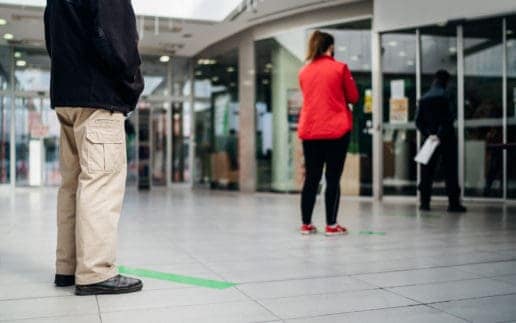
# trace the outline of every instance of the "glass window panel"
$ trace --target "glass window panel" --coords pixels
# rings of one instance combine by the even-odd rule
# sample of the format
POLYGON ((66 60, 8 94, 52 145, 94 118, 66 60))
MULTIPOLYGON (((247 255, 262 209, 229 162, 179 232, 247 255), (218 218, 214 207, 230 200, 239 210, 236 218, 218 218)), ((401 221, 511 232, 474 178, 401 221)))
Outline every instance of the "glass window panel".
POLYGON ((416 195, 417 189, 417 164, 413 161, 417 150, 417 134, 414 119, 417 105, 416 98, 416 48, 417 44, 415 30, 406 32, 388 33, 382 35, 381 43, 382 49, 383 96, 384 106, 383 120, 384 124, 383 143, 383 187, 386 195, 416 195))
POLYGON ((503 48, 502 19, 492 19, 472 22, 464 24, 464 60, 465 104, 464 108, 465 120, 464 136, 465 140, 464 163, 465 167, 464 186, 466 196, 481 197, 503 197, 503 152, 499 145, 503 143, 503 109, 502 98, 503 82, 502 78, 503 48))
POLYGON ((509 148, 507 151, 507 175, 508 189, 507 196, 512 199, 516 198, 516 16, 511 16, 506 18, 507 26, 506 34, 507 40, 507 82, 507 121, 508 125, 507 134, 507 143, 509 144, 509 148))
MULTIPOLYGON (((439 70, 444 69, 450 73, 451 77, 448 88, 448 91, 451 98, 451 103, 456 117, 457 114, 457 25, 448 25, 446 26, 433 26, 420 29, 421 39, 421 92, 423 96, 431 87, 433 83, 435 74, 439 70)), ((433 195, 446 195, 444 179, 444 173, 443 164, 442 162, 437 165, 434 179, 433 190, 433 195)))
POLYGON ((194 74, 195 78, 195 103, 194 107, 195 119, 196 144, 194 165, 196 170, 194 179, 194 183, 198 186, 205 186, 224 189, 238 189, 239 160, 238 153, 239 112, 238 89, 238 50, 234 49, 222 55, 201 58, 196 62, 194 74))

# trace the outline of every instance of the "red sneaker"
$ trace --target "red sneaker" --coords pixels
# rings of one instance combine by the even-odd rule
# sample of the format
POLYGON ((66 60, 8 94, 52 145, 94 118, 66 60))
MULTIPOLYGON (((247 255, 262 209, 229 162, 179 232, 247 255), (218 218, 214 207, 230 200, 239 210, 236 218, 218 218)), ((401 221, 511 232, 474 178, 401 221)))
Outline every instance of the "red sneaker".
POLYGON ((326 235, 328 236, 339 235, 343 235, 348 233, 347 229, 337 224, 336 226, 327 226, 326 229, 326 235))
POLYGON ((310 224, 309 225, 303 224, 300 230, 301 234, 306 235, 315 234, 317 232, 317 228, 314 225, 310 224))

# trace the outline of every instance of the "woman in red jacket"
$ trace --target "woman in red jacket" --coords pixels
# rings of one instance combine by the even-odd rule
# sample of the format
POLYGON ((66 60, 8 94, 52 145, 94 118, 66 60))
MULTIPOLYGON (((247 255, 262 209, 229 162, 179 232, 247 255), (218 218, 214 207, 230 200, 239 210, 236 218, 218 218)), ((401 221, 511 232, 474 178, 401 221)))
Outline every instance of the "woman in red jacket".
POLYGON ((353 116, 348 104, 356 104, 359 99, 358 91, 354 80, 346 64, 334 60, 334 38, 330 34, 319 31, 315 31, 310 38, 307 63, 299 73, 299 79, 304 101, 299 122, 298 134, 303 143, 305 162, 305 178, 301 203, 303 224, 301 228, 301 234, 307 234, 316 233, 317 229, 311 222, 316 197, 324 166, 326 166, 325 176, 327 185, 325 196, 327 226, 325 235, 334 235, 345 234, 347 229, 337 224, 337 219, 340 197, 340 179, 343 171, 353 123, 353 116))

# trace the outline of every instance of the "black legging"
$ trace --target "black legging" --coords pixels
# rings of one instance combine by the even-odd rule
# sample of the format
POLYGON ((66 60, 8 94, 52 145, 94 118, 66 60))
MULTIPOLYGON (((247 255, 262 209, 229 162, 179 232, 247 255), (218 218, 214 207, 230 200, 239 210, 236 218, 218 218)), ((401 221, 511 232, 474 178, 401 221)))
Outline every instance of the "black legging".
POLYGON ((343 170, 350 139, 349 133, 342 138, 334 140, 307 140, 303 141, 303 145, 305 161, 305 178, 301 201, 302 217, 303 224, 311 224, 311 220, 317 193, 324 166, 326 165, 326 173, 325 171, 326 185, 325 201, 326 209, 326 217, 327 225, 332 225, 336 224, 340 199, 340 180, 343 170))

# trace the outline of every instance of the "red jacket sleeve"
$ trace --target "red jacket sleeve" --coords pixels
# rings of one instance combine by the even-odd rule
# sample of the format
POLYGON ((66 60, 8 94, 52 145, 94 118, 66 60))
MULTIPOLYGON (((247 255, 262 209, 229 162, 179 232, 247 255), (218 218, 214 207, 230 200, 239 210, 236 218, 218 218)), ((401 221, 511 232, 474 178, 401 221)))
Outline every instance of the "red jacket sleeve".
POLYGON ((352 75, 347 65, 344 65, 344 72, 343 76, 344 78, 343 83, 343 87, 345 96, 348 103, 355 104, 359 101, 359 95, 357 87, 352 75))

